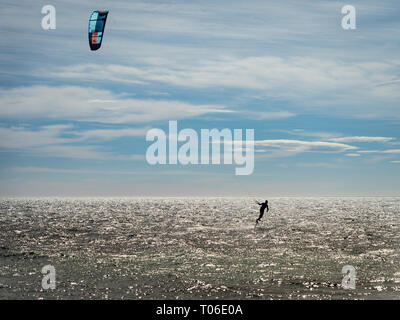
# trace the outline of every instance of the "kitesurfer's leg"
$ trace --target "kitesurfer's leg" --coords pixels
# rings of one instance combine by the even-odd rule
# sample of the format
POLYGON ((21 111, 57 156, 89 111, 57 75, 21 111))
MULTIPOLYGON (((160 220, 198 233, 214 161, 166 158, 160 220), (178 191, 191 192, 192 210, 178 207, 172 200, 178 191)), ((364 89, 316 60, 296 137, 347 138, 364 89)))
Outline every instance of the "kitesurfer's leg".
POLYGON ((264 211, 261 211, 260 209, 260 214, 257 220, 256 221, 257 224, 261 219, 263 217, 264 211))

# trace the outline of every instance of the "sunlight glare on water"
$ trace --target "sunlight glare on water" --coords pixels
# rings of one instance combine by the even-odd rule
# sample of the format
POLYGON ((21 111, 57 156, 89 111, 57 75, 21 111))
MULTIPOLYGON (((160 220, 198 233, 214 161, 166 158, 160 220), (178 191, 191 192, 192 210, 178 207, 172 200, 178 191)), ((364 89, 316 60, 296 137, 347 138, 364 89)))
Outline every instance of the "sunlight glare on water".
POLYGON ((251 198, 14 198, 0 200, 0 298, 33 299, 37 298, 54 299, 163 299, 215 299, 339 299, 356 298, 365 299, 400 299, 399 238, 400 198, 270 198, 270 211, 264 215, 263 222, 255 228, 255 220, 258 215, 258 207, 251 198), (57 275, 57 289, 50 292, 43 291, 40 285, 42 275, 40 271, 45 264, 55 265, 57 275), (344 265, 353 265, 357 271, 356 290, 345 290, 341 285, 343 276, 341 270, 344 265))

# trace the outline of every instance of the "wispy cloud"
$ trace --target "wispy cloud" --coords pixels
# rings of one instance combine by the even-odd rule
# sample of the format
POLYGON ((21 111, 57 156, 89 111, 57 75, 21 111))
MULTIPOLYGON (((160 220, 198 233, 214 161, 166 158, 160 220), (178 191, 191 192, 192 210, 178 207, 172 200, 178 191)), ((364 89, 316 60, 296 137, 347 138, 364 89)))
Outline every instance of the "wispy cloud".
POLYGON ((121 95, 105 90, 73 86, 61 86, 57 87, 43 86, 35 86, 31 87, 20 87, 9 90, 0 90, 0 117, 11 119, 56 119, 111 123, 141 123, 162 120, 191 118, 211 113, 229 113, 230 109, 220 105, 197 105, 179 101, 155 100, 146 100, 127 98, 121 95), (97 97, 94 101, 93 97, 97 97))
MULTIPOLYGON (((171 86, 198 88, 237 88, 264 92, 266 98, 276 98, 289 99, 296 103, 305 102, 310 106, 329 106, 347 103, 364 105, 364 115, 354 114, 354 116, 373 116, 365 110, 366 106, 377 103, 383 99, 389 103, 389 109, 400 97, 400 91, 396 88, 376 86, 377 84, 393 79, 396 67, 392 62, 378 62, 374 61, 354 63, 320 58, 306 57, 297 57, 283 58, 275 56, 233 57, 216 57, 212 60, 177 64, 171 61, 164 61, 151 64, 135 66, 119 65, 104 65, 100 68, 92 64, 65 66, 50 72, 50 76, 63 79, 88 80, 102 82, 106 81, 128 83, 164 83, 171 86)), ((381 106, 381 111, 386 108, 381 106)))
MULTIPOLYGON (((264 140, 254 141, 255 146, 260 148, 254 151, 264 155, 259 155, 258 158, 281 157, 290 156, 306 152, 340 153, 346 153, 345 156, 350 157, 359 157, 363 154, 396 154, 400 153, 400 149, 372 150, 364 150, 357 146, 347 144, 350 143, 375 142, 384 143, 394 140, 396 138, 388 137, 348 136, 349 137, 331 138, 325 140, 315 141, 296 140, 288 139, 264 140)), ((318 137, 323 136, 330 137, 330 133, 320 133, 304 132, 305 136, 318 137)), ((299 129, 299 135, 302 135, 302 131, 299 129)), ((294 131, 287 131, 291 134, 294 131)), ((384 160, 388 157, 385 157, 380 160, 384 160)))
POLYGON ((103 141, 112 140, 123 137, 138 137, 145 136, 150 127, 145 128, 131 129, 128 128, 120 129, 99 129, 80 131, 76 131, 73 133, 81 138, 77 140, 82 140, 95 139, 103 141))
POLYGON ((341 136, 343 134, 329 132, 313 131, 306 130, 302 129, 298 129, 286 130, 280 129, 278 130, 268 130, 270 131, 288 134, 291 135, 307 137, 313 137, 321 139, 327 139, 341 136))
MULTIPOLYGON (((259 90, 267 90, 271 96, 302 97, 315 95, 324 92, 352 87, 368 88, 372 90, 384 79, 391 80, 394 65, 389 62, 377 62, 349 63, 326 59, 306 57, 300 57, 283 58, 275 56, 233 57, 224 56, 189 64, 176 64, 171 61, 164 61, 153 64, 137 66, 117 65, 107 65, 99 66, 92 64, 76 65, 61 67, 48 74, 53 77, 101 81, 132 82, 154 81, 167 83, 173 85, 188 87, 229 87, 259 90)), ((397 97, 400 95, 393 90, 392 94, 397 97)), ((370 90, 367 94, 373 94, 370 90)))
POLYGON ((370 153, 383 154, 396 154, 400 153, 400 149, 388 149, 384 150, 362 150, 358 151, 359 153, 372 154, 370 153))
POLYGON ((295 140, 279 139, 274 140, 263 140, 255 141, 255 145, 266 147, 271 147, 278 148, 285 147, 289 149, 294 150, 310 151, 314 149, 320 149, 336 151, 341 152, 345 151, 358 149, 358 147, 353 146, 341 143, 328 142, 324 141, 311 141, 295 140))
POLYGON ((15 149, 19 149, 30 148, 47 145, 58 145, 72 142, 70 138, 64 138, 60 137, 60 133, 73 127, 70 125, 54 125, 52 126, 43 126, 37 130, 32 130, 28 128, 24 127, 12 127, 8 128, 0 127, 0 148, 15 149))
POLYGON ((272 112, 258 111, 260 112, 251 111, 245 110, 247 111, 237 111, 247 118, 261 120, 269 120, 284 119, 296 116, 296 114, 291 112, 285 111, 275 111, 277 112, 270 111, 272 112))
POLYGON ((351 136, 347 137, 341 137, 328 139, 331 141, 342 142, 346 143, 353 142, 388 142, 393 140, 396 138, 390 137, 379 137, 361 136, 351 136))
POLYGON ((27 126, 0 127, 0 135, 4 138, 0 140, 0 148, 7 148, 11 149, 18 148, 23 148, 47 145, 55 145, 76 143, 91 140, 96 140, 103 141, 114 140, 123 137, 145 137, 147 130, 151 127, 130 129, 126 128, 119 129, 115 128, 111 129, 93 129, 79 130, 79 128, 73 125, 49 125, 47 126, 41 126, 34 129, 27 126))
POLYGON ((400 149, 390 149, 382 151, 382 153, 392 154, 396 154, 400 153, 400 149))
POLYGON ((296 167, 305 168, 325 168, 332 169, 345 168, 345 166, 341 164, 336 163, 322 162, 313 162, 309 161, 311 162, 300 162, 295 164, 296 167))
POLYGON ((298 140, 278 139, 273 140, 260 140, 254 141, 256 155, 256 159, 260 160, 274 158, 281 158, 288 157, 308 152, 319 153, 342 153, 353 150, 357 150, 358 147, 349 145, 347 144, 323 141, 308 141, 298 140))
POLYGON ((16 151, 28 153, 39 156, 62 158, 69 158, 107 160, 144 160, 144 155, 138 154, 128 155, 101 151, 102 145, 90 144, 90 140, 94 138, 101 141, 113 140, 125 136, 140 136, 144 134, 144 129, 118 129, 74 131, 73 125, 53 125, 51 126, 44 126, 34 129, 26 127, 12 127, 8 128, 0 127, 0 149, 7 151, 16 151))

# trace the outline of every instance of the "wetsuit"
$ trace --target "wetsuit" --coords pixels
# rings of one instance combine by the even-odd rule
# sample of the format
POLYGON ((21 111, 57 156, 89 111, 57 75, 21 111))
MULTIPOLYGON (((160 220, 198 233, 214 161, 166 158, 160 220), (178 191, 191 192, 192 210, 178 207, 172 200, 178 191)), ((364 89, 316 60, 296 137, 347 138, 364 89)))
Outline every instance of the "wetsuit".
POLYGON ((269 211, 268 202, 268 201, 263 202, 265 203, 260 203, 256 202, 260 205, 261 205, 260 210, 260 214, 257 220, 256 219, 256 223, 258 223, 260 221, 264 214, 265 209, 267 209, 267 213, 269 211))

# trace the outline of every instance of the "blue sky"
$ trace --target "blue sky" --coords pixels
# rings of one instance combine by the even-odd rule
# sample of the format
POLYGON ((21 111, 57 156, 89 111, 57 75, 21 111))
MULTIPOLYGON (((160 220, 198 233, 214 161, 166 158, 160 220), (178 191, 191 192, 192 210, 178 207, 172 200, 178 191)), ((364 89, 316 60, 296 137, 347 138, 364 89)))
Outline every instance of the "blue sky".
POLYGON ((6 1, 0 4, 0 188, 0 196, 262 196, 398 196, 400 188, 400 4, 396 1, 176 1, 6 1), (235 176, 234 165, 168 165, 150 166, 145 159, 146 148, 151 144, 144 139, 149 128, 168 129, 168 120, 178 120, 178 129, 255 129, 255 172, 249 176, 235 176), (101 50, 89 51, 87 32, 89 14, 98 9, 110 10, 101 50), (357 30, 343 30, 341 8, 348 3, 357 9, 357 30), (41 8, 47 4, 54 5, 57 15, 57 30, 43 30, 41 8))

